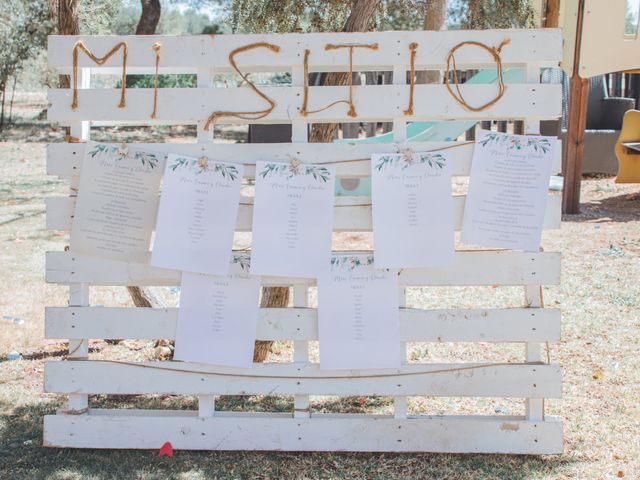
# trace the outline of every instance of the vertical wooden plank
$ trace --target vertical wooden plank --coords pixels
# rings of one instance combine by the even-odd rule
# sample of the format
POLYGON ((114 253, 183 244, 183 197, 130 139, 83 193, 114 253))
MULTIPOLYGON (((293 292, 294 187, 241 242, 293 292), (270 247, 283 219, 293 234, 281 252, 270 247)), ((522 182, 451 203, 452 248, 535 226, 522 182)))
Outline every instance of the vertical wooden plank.
MULTIPOLYGON (((395 142, 402 142, 407 140, 406 131, 406 126, 407 122, 405 117, 398 117, 393 119, 393 138, 395 142)), ((393 85, 405 85, 407 72, 405 66, 401 65, 395 65, 393 69, 393 76, 392 81, 393 85)))
POLYGON ((582 79, 577 75, 573 75, 570 81, 569 113, 566 140, 564 144, 563 169, 563 193, 562 212, 568 214, 580 214, 580 195, 582 168, 584 153, 584 142, 586 125, 589 84, 587 79, 582 79))
MULTIPOLYGON (((308 395, 294 395, 294 418, 306 418, 310 416, 310 401, 308 395)), ((308 306, 308 289, 304 286, 293 286, 293 302, 294 308, 304 308, 308 306)), ((294 362, 308 362, 309 358, 309 350, 307 341, 294 341, 294 362)))
MULTIPOLYGON (((398 117, 393 119, 393 137, 394 141, 399 143, 407 140, 406 129, 406 121, 405 117, 398 117)), ((404 396, 394 396, 394 414, 395 418, 406 418, 407 410, 407 398, 404 396)), ((393 71, 393 76, 392 80, 394 85, 406 85, 407 73, 405 66, 401 65, 395 65, 393 71)), ((401 360, 402 364, 406 363, 407 353, 407 342, 401 342, 401 360)), ((405 289, 401 287, 399 293, 399 306, 404 307, 406 303, 405 289)))
POLYGON ((580 78, 579 73, 581 42, 585 4, 585 0, 579 0, 577 18, 574 54, 574 62, 570 84, 570 91, 567 136, 564 145, 563 168, 563 199, 562 212, 569 214, 577 214, 580 210, 579 206, 583 156, 584 152, 584 140, 586 124, 588 96, 588 80, 580 78))
MULTIPOLYGON (((89 306, 89 302, 90 290, 88 284, 71 284, 69 287, 69 306, 89 306)), ((86 358, 88 355, 88 339, 69 339, 69 351, 68 358, 86 358)), ((90 124, 87 120, 82 122, 71 122, 69 132, 71 137, 75 137, 81 141, 87 141, 90 137, 90 124)), ((68 410, 74 412, 82 412, 88 409, 88 394, 70 394, 68 397, 68 410)), ((78 87, 84 89, 90 88, 91 73, 91 69, 87 68, 78 69, 78 87)), ((70 195, 74 196, 77 195, 77 191, 79 179, 77 178, 71 183, 70 190, 70 195)))
MULTIPOLYGON (((204 418, 215 416, 215 394, 210 394, 208 395, 198 395, 198 416, 204 418)), ((213 70, 209 68, 204 68, 202 67, 197 69, 197 88, 209 88, 212 86, 213 70)), ((208 132, 204 130, 205 121, 200 121, 197 125, 197 141, 204 144, 213 142, 213 133, 214 129, 213 124, 208 132)))
MULTIPOLYGON (((212 85, 213 73, 213 69, 209 68, 201 67, 197 69, 197 88, 210 88, 212 85)), ((204 128, 206 121, 200 121, 197 125, 197 139, 198 143, 209 143, 213 142, 213 138, 214 126, 212 125, 209 131, 205 131, 204 128)))
MULTIPOLYGON (((308 143, 308 125, 306 119, 300 115, 298 111, 295 115, 292 124, 292 143, 308 143)), ((297 65, 292 67, 292 86, 297 87, 302 87, 304 84, 304 70, 302 65, 297 65)))
MULTIPOLYGON (((526 411, 527 419, 539 421, 543 420, 544 416, 543 402, 542 399, 526 399, 526 411)), ((541 285, 525 286, 525 306, 532 308, 540 308, 542 305, 541 290, 541 285)), ((536 362, 541 361, 541 347, 540 343, 534 342, 527 342, 525 349, 526 362, 536 362)), ((526 79, 527 83, 540 83, 540 66, 536 64, 528 64, 526 68, 526 79)), ((524 123, 524 128, 525 134, 536 135, 540 134, 540 120, 533 118, 527 118, 524 123)))
MULTIPOLYGON (((534 399, 526 399, 526 416, 528 420, 537 421, 544 421, 544 406, 543 399, 538 398, 534 399)), ((542 308, 542 294, 541 285, 525 286, 525 301, 528 308, 542 308)), ((534 342, 526 342, 526 362, 538 362, 542 361, 542 353, 540 343, 534 342)))
MULTIPOLYGON (((292 123, 292 143, 308 143, 308 126, 306 120, 301 115, 296 115, 292 123)), ((310 401, 308 395, 294 395, 294 418, 306 418, 310 417, 310 401)), ((308 306, 308 288, 300 285, 293 287, 293 304, 294 308, 303 308, 308 306)), ((294 362, 309 362, 309 346, 307 341, 294 341, 294 362)), ((302 65, 292 67, 292 86, 304 86, 304 70, 302 65)))
POLYGON ((215 395, 199 395, 198 398, 198 416, 201 418, 206 418, 214 416, 215 412, 215 395))
MULTIPOLYGON (((403 396, 394 396, 394 417, 397 419, 401 419, 406 418, 407 412, 407 397, 403 396)), ((400 308, 406 307, 406 291, 404 287, 399 287, 399 304, 400 308)), ((404 365, 407 363, 407 342, 402 341, 401 344, 401 364, 404 365)))

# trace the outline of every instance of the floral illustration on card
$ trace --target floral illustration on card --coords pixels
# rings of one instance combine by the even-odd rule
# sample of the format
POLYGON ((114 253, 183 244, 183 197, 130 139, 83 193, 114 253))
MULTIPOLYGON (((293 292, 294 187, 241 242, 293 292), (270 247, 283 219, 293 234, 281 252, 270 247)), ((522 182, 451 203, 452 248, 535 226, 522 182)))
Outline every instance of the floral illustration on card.
POLYGON ((284 176, 288 179, 302 175, 311 175, 316 180, 325 183, 331 178, 331 174, 327 168, 325 167, 314 165, 304 165, 297 162, 292 162, 288 164, 283 163, 275 164, 266 164, 263 170, 259 174, 262 178, 266 178, 271 175, 276 175, 284 176))
POLYGON ((250 256, 246 255, 238 254, 233 254, 232 256, 231 263, 234 264, 238 264, 244 273, 248 274, 250 269, 250 256))
POLYGON ((159 160, 158 155, 141 151, 130 151, 127 145, 125 144, 117 146, 102 144, 96 144, 88 153, 93 159, 97 156, 108 156, 118 161, 126 159, 130 160, 132 159, 140 162, 142 166, 152 169, 158 166, 159 160))
POLYGON ((373 256, 331 256, 331 270, 341 269, 345 269, 348 271, 352 271, 362 267, 372 266, 374 262, 373 256))
POLYGON ((196 170, 196 174, 201 174, 207 172, 212 172, 220 174, 223 178, 227 178, 231 180, 237 180, 239 173, 237 167, 231 164, 211 162, 205 157, 198 158, 200 159, 181 157, 177 157, 169 167, 174 172, 179 169, 196 170))
POLYGON ((522 150, 525 148, 531 149, 535 152, 547 153, 551 150, 551 145, 548 139, 544 138, 530 137, 526 137, 526 138, 495 133, 487 133, 483 139, 478 142, 482 147, 492 146, 493 145, 506 148, 508 150, 522 150))
POLYGON ((377 163, 374 167, 376 170, 381 171, 387 167, 399 167, 403 170, 415 165, 427 165, 432 168, 442 169, 446 164, 446 160, 443 155, 436 153, 423 153, 413 154, 407 153, 405 154, 398 154, 384 155, 379 158, 377 163))

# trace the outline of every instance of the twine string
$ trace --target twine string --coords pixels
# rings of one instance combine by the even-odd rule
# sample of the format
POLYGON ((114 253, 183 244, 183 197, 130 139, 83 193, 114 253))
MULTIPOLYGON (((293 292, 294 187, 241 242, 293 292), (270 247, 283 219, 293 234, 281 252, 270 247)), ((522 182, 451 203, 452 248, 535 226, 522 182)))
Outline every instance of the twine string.
POLYGON ((348 76, 349 96, 349 100, 337 100, 325 106, 315 110, 308 110, 308 98, 309 94, 308 73, 308 61, 310 54, 310 50, 305 50, 303 65, 304 78, 303 97, 303 104, 300 113, 303 117, 326 110, 336 105, 343 103, 349 105, 349 109, 347 115, 352 118, 356 118, 357 114, 353 98, 353 53, 355 48, 364 48, 374 50, 378 50, 379 47, 377 43, 373 44, 325 44, 325 51, 334 50, 345 48, 349 48, 349 69, 348 76))
POLYGON ((154 87, 153 106, 153 110, 151 114, 150 118, 155 119, 157 116, 158 91, 159 75, 159 67, 161 51, 161 43, 154 43, 151 50, 154 50, 156 58, 155 61, 155 70, 154 87))
MULTIPOLYGON (((166 367, 158 365, 152 365, 136 362, 112 360, 97 360, 96 362, 156 370, 202 375, 224 377, 247 378, 273 379, 286 380, 341 380, 365 379, 382 378, 394 378, 457 372, 470 371, 495 367, 511 366, 516 364, 500 363, 485 363, 451 368, 447 368, 432 370, 422 370, 403 372, 358 375, 354 376, 342 375, 324 375, 320 376, 288 375, 263 375, 236 373, 215 372, 204 370, 187 370, 179 368, 166 367)), ((516 365, 527 366, 541 366, 546 365, 542 362, 524 362, 516 365)), ((80 358, 68 358, 65 360, 74 362, 81 361, 88 362, 87 360, 80 358)))
POLYGON ((483 43, 476 41, 464 41, 453 47, 448 53, 445 78, 445 85, 448 91, 459 104, 468 111, 479 112, 486 110, 494 105, 501 99, 504 94, 506 89, 503 78, 503 69, 501 57, 502 48, 510 42, 510 38, 506 37, 498 47, 490 47, 483 43), (476 107, 469 104, 465 99, 461 91, 458 79, 455 55, 456 51, 467 45, 479 47, 489 52, 497 66, 498 74, 498 93, 495 98, 480 106, 476 107), (451 87, 450 76, 452 76, 455 90, 451 87))
POLYGON ((418 44, 414 42, 409 45, 410 53, 410 94, 409 105, 407 109, 403 113, 406 115, 410 116, 414 114, 414 99, 415 77, 415 61, 418 44))
POLYGON ((269 107, 263 110, 235 112, 229 111, 214 111, 208 118, 204 126, 204 130, 208 131, 211 124, 215 123, 219 118, 226 117, 232 117, 247 120, 259 120, 269 115, 276 108, 276 102, 260 91, 252 81, 248 78, 248 74, 243 73, 239 68, 235 60, 235 56, 241 53, 259 48, 265 48, 275 53, 280 52, 280 47, 271 43, 263 42, 258 42, 243 46, 233 50, 228 57, 229 62, 234 70, 238 73, 242 79, 242 83, 246 83, 255 93, 269 104, 269 107))
POLYGON ((100 66, 110 59, 118 50, 122 49, 123 53, 121 88, 120 101, 117 108, 122 108, 126 107, 126 70, 128 51, 128 47, 126 42, 121 42, 116 45, 102 57, 98 57, 87 48, 80 39, 74 45, 72 54, 73 58, 73 95, 71 109, 75 111, 78 106, 78 69, 79 51, 81 50, 95 63, 100 66))

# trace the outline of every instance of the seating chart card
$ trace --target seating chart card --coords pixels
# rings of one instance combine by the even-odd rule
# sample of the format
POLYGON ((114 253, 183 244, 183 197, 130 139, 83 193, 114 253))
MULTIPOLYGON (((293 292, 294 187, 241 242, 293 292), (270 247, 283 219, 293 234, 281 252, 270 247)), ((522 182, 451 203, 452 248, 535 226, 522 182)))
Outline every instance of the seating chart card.
POLYGON ((446 153, 429 152, 413 153, 408 151, 403 154, 384 154, 372 155, 372 195, 374 254, 376 268, 414 268, 447 265, 453 263, 455 246, 453 218, 453 204, 451 180, 451 167, 446 153))
POLYGON ((516 250, 539 251, 553 158, 557 142, 555 137, 511 135, 484 130, 480 130, 476 139, 469 182, 469 189, 466 202, 461 237, 461 242, 487 247, 507 248, 516 250))
POLYGON ((367 369, 400 368, 401 362, 398 291, 398 272, 393 270, 379 270, 373 268, 373 255, 332 255, 330 271, 318 277, 318 306, 320 361, 320 369, 367 369))
POLYGON ((323 271, 327 271, 330 261, 333 218, 335 167, 295 163, 285 163, 257 162, 253 225, 252 256, 252 273, 262 275, 291 276, 309 278, 313 278, 323 271))
POLYGON ((239 205, 241 185, 244 165, 209 161, 205 157, 198 159, 169 154, 165 170, 151 261, 154 266, 215 275, 226 275, 229 269, 239 205))
POLYGON ((249 276, 250 258, 246 255, 234 254, 231 259, 230 274, 223 276, 214 276, 183 272, 176 337, 174 359, 178 360, 218 365, 248 368, 252 367, 259 309, 260 277, 249 276))
POLYGON ((149 257, 149 246, 157 212, 159 187, 161 179, 164 155, 143 151, 130 147, 87 142, 81 171, 78 194, 71 231, 70 244, 70 251, 124 261, 147 262, 149 257))

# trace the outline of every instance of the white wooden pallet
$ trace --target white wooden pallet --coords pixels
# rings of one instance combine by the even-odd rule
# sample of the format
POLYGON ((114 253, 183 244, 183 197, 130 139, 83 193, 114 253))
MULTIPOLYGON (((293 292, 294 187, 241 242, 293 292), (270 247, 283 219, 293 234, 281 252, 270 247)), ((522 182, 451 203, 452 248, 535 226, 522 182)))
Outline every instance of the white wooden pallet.
MULTIPOLYGON (((180 273, 143 264, 119 262, 62 252, 47 253, 46 281, 70 286, 69 306, 46 308, 46 338, 70 340, 69 360, 48 362, 45 369, 45 391, 69 395, 68 408, 45 418, 44 445, 81 448, 158 448, 167 440, 177 449, 230 450, 416 451, 545 454, 562 453, 562 423, 544 414, 544 399, 561 397, 561 367, 543 361, 541 343, 560 339, 560 310, 542 308, 541 286, 560 283, 560 254, 552 252, 531 253, 483 250, 457 252, 453 267, 403 270, 400 275, 401 342, 516 342, 524 346, 520 363, 408 364, 405 347, 402 367, 390 375, 388 371, 321 371, 309 359, 309 342, 317 340, 317 313, 307 305, 312 280, 264 276, 263 285, 292 286, 294 308, 261 309, 257 335, 258 339, 294 340, 294 358, 292 363, 255 365, 250 371, 179 362, 125 362, 87 360, 89 338, 174 339, 178 310, 90 307, 89 290, 92 285, 180 285, 180 273), (516 285, 525 289, 522 308, 405 309, 406 286, 516 285), (525 416, 408 415, 406 396, 523 398, 526 405, 525 416), (98 409, 89 406, 90 394, 139 394, 198 395, 198 411, 98 409), (309 410, 309 395, 393 395, 394 415, 316 414, 309 410), (288 413, 227 412, 215 410, 216 395, 294 395, 294 410, 288 413)), ((126 92, 126 108, 118 108, 119 89, 91 89, 91 75, 121 73, 122 60, 118 53, 102 66, 97 66, 81 53, 79 63, 79 107, 71 111, 71 90, 50 90, 49 119, 71 128, 71 135, 87 140, 91 125, 198 124, 197 144, 139 144, 143 147, 246 164, 246 178, 254 178, 256 160, 334 163, 340 178, 369 176, 371 153, 392 152, 407 146, 418 152, 450 147, 454 176, 468 176, 474 145, 463 142, 406 142, 405 127, 410 121, 513 119, 524 120, 526 133, 539 134, 539 121, 560 116, 561 86, 540 84, 540 68, 559 65, 562 43, 559 30, 518 30, 197 36, 49 37, 49 65, 61 73, 72 73, 72 47, 79 38, 100 57, 122 40, 128 44, 127 73, 154 74, 156 60, 152 45, 161 43, 160 73, 197 73, 197 89, 159 89, 157 118, 151 120, 153 89, 131 89, 126 92), (508 85, 505 96, 488 111, 477 113, 461 108, 442 85, 416 85, 413 116, 403 115, 408 103, 409 43, 418 42, 416 69, 443 69, 448 50, 465 39, 496 46, 507 36, 511 41, 502 54, 504 66, 525 68, 526 84, 508 85), (227 57, 231 50, 257 41, 281 46, 279 54, 257 49, 236 57, 243 72, 291 72, 291 85, 259 88, 278 103, 272 114, 250 123, 291 123, 293 132, 291 144, 217 144, 203 126, 212 110, 261 110, 265 104, 246 87, 213 87, 214 74, 231 72, 227 57), (378 44, 378 50, 355 49, 353 70, 393 70, 393 85, 353 87, 358 118, 347 118, 345 104, 305 117, 301 116, 304 49, 311 49, 309 72, 348 71, 347 50, 324 51, 325 43, 378 44), (393 121, 395 142, 386 144, 306 144, 310 122, 393 121)), ((47 199, 47 229, 70 230, 84 144, 51 144, 47 151, 47 173, 70 180, 71 196, 47 199)), ((371 232, 371 200, 363 197, 336 198, 334 231, 371 232)), ((347 97, 347 87, 310 87, 310 109, 347 97)), ((485 51, 464 47, 456 56, 459 69, 493 67, 485 51)), ((465 97, 481 104, 495 96, 496 85, 462 85, 465 97)), ((549 195, 544 229, 560 228, 560 197, 549 195)), ((251 232, 252 201, 244 197, 236 230, 251 232)), ((455 197, 455 226, 460 229, 465 197, 455 197)), ((238 123, 237 119, 223 118, 222 123, 238 123)), ((559 151, 553 169, 560 170, 559 151)))

